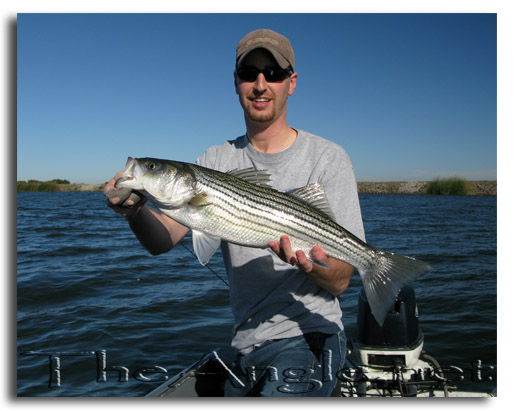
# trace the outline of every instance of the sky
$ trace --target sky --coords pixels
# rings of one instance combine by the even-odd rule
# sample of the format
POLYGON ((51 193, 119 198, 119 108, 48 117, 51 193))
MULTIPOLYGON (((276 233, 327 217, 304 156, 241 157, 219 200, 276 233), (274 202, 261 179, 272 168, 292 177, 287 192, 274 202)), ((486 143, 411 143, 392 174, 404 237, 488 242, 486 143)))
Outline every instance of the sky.
POLYGON ((497 176, 497 15, 493 13, 387 13, 197 14, 178 13, 164 14, 83 14, 21 13, 17 18, 17 180, 61 178, 76 183, 104 183, 125 166, 126 157, 153 157, 192 162, 211 145, 218 145, 245 133, 243 115, 233 85, 236 44, 246 33, 257 28, 269 28, 288 36, 295 51, 298 85, 288 104, 288 123, 293 127, 311 132, 340 144, 350 155, 358 181, 423 181, 456 176, 470 180, 495 180, 497 176))

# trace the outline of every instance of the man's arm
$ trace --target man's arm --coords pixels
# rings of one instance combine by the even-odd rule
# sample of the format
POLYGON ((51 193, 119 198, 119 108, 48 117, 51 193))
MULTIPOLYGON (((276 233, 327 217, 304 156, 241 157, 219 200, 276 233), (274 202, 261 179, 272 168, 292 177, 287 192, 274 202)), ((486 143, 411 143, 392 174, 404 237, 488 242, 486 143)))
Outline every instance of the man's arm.
POLYGON ((173 220, 165 215, 157 212, 146 205, 146 198, 142 197, 136 204, 132 198, 124 199, 114 196, 115 184, 116 179, 120 177, 123 172, 121 170, 116 176, 107 183, 104 189, 104 193, 108 199, 108 206, 116 212, 125 216, 128 222, 130 227, 142 245, 146 249, 153 255, 161 254, 169 251, 188 233, 189 229, 173 220))
POLYGON ((189 229, 173 220, 165 215, 157 212, 146 205, 141 208, 139 212, 132 217, 127 218, 130 227, 144 248, 148 250, 153 255, 158 255, 169 251, 175 247, 184 236, 188 233, 189 229))
POLYGON ((295 265, 297 264, 304 273, 309 279, 335 296, 342 294, 348 286, 354 270, 353 266, 337 259, 329 258, 320 246, 315 246, 312 250, 314 260, 327 264, 331 267, 327 269, 311 262, 302 250, 295 253, 292 249, 290 241, 287 235, 280 237, 280 243, 275 242, 271 242, 270 246, 275 253, 282 259, 290 264, 295 265))

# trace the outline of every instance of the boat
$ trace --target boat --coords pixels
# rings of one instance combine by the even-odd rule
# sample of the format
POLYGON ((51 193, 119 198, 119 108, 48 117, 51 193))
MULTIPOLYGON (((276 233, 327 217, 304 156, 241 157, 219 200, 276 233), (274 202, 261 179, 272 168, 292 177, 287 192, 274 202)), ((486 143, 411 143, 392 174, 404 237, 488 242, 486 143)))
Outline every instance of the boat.
MULTIPOLYGON (((336 373, 337 385, 331 397, 496 397, 496 392, 473 392, 459 390, 457 383, 462 377, 456 367, 451 369, 441 367, 435 358, 423 351, 424 337, 418 323, 418 311, 413 287, 408 286, 401 289, 391 310, 389 311, 382 327, 375 321, 363 289, 359 295, 357 332, 349 338, 345 366, 336 373)), ((235 354, 230 348, 215 350, 206 354, 196 362, 148 393, 147 397, 223 397, 226 378, 236 378, 229 369, 235 354)))

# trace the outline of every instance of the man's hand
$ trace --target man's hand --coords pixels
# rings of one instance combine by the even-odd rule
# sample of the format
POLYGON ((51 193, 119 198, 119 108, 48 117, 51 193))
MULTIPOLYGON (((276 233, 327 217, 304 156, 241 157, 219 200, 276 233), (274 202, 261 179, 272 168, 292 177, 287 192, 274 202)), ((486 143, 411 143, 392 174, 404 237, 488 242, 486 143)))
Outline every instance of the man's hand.
POLYGON ((269 244, 272 250, 284 261, 293 265, 298 265, 308 278, 319 286, 325 289, 335 296, 341 294, 348 286, 353 270, 353 266, 342 261, 333 258, 329 258, 321 247, 317 245, 312 248, 311 255, 315 262, 319 262, 321 265, 315 264, 309 260, 303 251, 299 250, 295 252, 293 251, 289 237, 286 235, 282 235, 279 243, 273 241, 269 244), (328 266, 331 268, 324 268, 320 265, 328 266))
POLYGON ((147 198, 141 194, 128 188, 121 188, 119 189, 115 188, 115 183, 118 178, 122 176, 123 171, 119 171, 105 186, 103 192, 107 199, 107 205, 116 212, 121 214, 128 218, 135 216, 146 202, 147 198))
MULTIPOLYGON (((292 265, 298 265, 302 271, 309 273, 314 269, 314 265, 307 257, 304 251, 300 250, 295 252, 293 251, 289 237, 286 234, 280 237, 280 243, 274 242, 270 242, 270 246, 275 253, 284 261, 292 265)), ((320 246, 316 245, 311 251, 312 258, 316 261, 320 263, 320 265, 328 265, 328 257, 324 251, 320 246)))
POLYGON ((188 228, 178 223, 167 216, 151 208, 145 206, 147 199, 144 195, 137 191, 125 188, 116 189, 115 184, 116 180, 123 175, 123 171, 119 171, 105 186, 103 192, 107 199, 107 205, 115 211, 127 217, 128 222, 130 227, 142 245, 153 255, 158 255, 169 251, 189 232, 188 228))

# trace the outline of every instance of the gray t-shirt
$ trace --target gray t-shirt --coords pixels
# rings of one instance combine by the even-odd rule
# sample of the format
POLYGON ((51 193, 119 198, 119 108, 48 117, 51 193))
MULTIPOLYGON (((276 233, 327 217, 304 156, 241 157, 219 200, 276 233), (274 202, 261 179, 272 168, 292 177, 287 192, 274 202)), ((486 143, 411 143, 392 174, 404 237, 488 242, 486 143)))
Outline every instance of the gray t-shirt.
MULTIPOLYGON (((294 337, 310 332, 334 333, 343 329, 339 300, 324 289, 316 285, 299 270, 279 259, 271 249, 258 249, 222 242, 222 250, 230 286, 230 301, 235 321, 232 344, 234 348, 245 354, 266 340, 294 337)), ((341 147, 334 143, 299 129, 297 138, 291 146, 281 152, 268 154, 257 151, 245 136, 208 149, 197 161, 199 165, 225 172, 233 170, 254 167, 258 170, 267 170, 271 175, 271 186, 280 191, 287 191, 317 182, 323 182, 329 203, 338 223, 361 239, 365 239, 354 171, 347 153, 341 147)))

